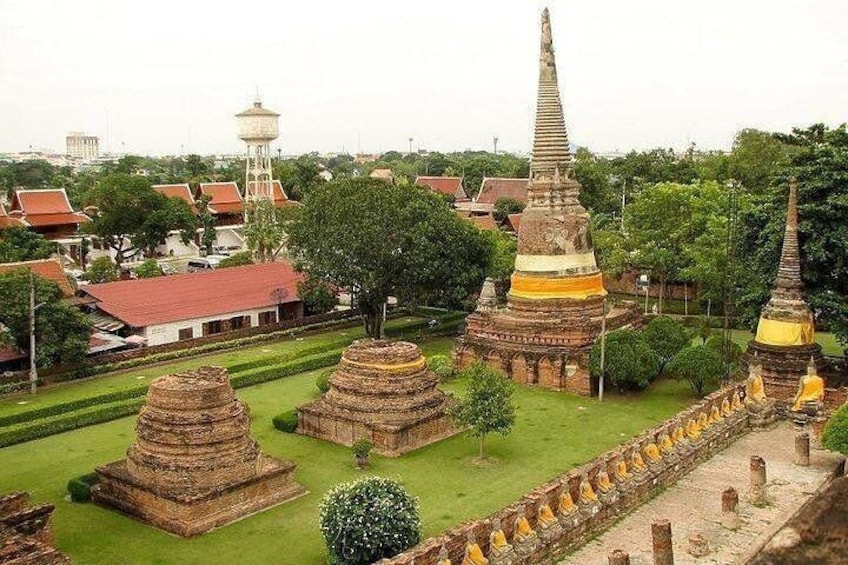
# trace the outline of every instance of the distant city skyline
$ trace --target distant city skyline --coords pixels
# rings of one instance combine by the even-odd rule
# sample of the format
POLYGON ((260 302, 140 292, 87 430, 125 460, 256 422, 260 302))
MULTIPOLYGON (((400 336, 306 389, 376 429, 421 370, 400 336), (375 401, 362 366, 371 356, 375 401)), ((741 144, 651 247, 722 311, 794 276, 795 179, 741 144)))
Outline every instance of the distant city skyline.
POLYGON ((66 134, 77 130, 100 137, 101 152, 145 154, 236 154, 244 150, 236 135, 234 115, 252 104, 257 87, 265 106, 280 113, 280 137, 272 147, 285 153, 407 151, 411 147, 448 152, 469 148, 491 150, 496 135, 499 151, 529 152, 533 125, 540 9, 549 5, 567 125, 571 142, 604 153, 666 146, 681 151, 692 141, 701 149, 728 149, 737 130, 749 127, 780 131, 821 121, 833 126, 845 121, 848 86, 848 3, 840 0, 752 2, 601 1, 589 3, 432 0, 426 3, 314 1, 309 3, 259 2, 222 9, 164 0, 119 3, 91 0, 60 4, 45 0, 4 0, 0 5, 0 153, 44 148, 63 154, 66 134))

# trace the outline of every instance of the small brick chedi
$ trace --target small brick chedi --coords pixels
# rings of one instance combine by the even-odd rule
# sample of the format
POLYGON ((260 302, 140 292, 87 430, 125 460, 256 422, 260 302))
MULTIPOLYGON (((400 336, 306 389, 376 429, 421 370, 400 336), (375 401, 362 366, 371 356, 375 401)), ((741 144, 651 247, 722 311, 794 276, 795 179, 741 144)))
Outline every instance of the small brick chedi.
POLYGON ((803 285, 800 268, 801 263, 798 237, 798 214, 797 210, 798 182, 793 178, 790 182, 785 232, 775 287, 769 300, 761 313, 755 338, 749 342, 746 356, 748 364, 761 365, 763 381, 775 389, 776 396, 791 399, 801 377, 807 373, 808 364, 822 366, 823 360, 820 346, 815 341, 814 321, 812 313, 803 296, 803 285))
POLYGON ((55 508, 52 504, 31 505, 28 492, 16 492, 0 496, 0 563, 18 565, 61 565, 70 564, 71 560, 53 547, 52 514, 55 508))
POLYGON ((98 503, 113 507, 161 529, 183 536, 199 534, 286 501, 305 492, 294 480, 295 463, 265 456, 249 433, 250 423, 247 407, 236 397, 225 368, 201 367, 195 371, 164 376, 153 381, 138 419, 136 442, 128 449, 126 459, 99 467, 100 482, 92 488, 92 499, 98 503))
POLYGON ((418 346, 409 342, 364 339, 356 341, 345 350, 338 368, 330 377, 330 389, 318 400, 298 408, 299 418, 298 433, 349 446, 360 438, 370 439, 377 453, 394 457, 458 433, 447 415, 448 399, 437 387, 438 377, 428 369, 418 346))
MULTIPOLYGON (((573 159, 570 153, 559 92, 549 16, 546 9, 542 17, 541 49, 536 122, 527 201, 518 233, 518 250, 506 309, 498 309, 487 295, 492 293, 485 285, 477 311, 468 316, 466 334, 460 339, 455 354, 458 364, 463 367, 478 359, 503 370, 518 382, 588 395, 591 390, 587 359, 590 348, 600 333, 606 292, 596 261, 590 231, 590 217, 578 199, 581 186, 573 176, 573 159)), ((635 307, 617 307, 607 314, 607 327, 613 329, 641 321, 635 307)))

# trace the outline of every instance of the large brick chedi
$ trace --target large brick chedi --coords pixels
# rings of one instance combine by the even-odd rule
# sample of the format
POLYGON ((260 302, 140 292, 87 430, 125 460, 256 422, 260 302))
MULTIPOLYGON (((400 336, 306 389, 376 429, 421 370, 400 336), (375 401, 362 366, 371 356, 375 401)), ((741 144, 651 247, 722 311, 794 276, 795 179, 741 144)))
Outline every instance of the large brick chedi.
POLYGON ((394 457, 458 433, 446 413, 449 398, 437 388, 438 377, 428 369, 419 347, 412 343, 365 339, 356 341, 345 350, 338 368, 330 377, 330 389, 318 400, 298 408, 299 416, 298 433, 349 446, 362 437, 373 442, 375 451, 386 456, 394 457))
POLYGON ((100 482, 92 488, 92 497, 98 503, 113 507, 155 526, 182 536, 196 535, 283 502, 306 492, 294 479, 295 463, 262 455, 257 442, 250 437, 250 421, 247 407, 235 397, 226 369, 217 367, 202 367, 195 371, 164 376, 153 381, 138 419, 136 441, 128 450, 126 459, 99 467, 100 482))
MULTIPOLYGON (((465 366, 479 358, 503 370, 517 381, 557 390, 567 390, 581 394, 590 394, 591 386, 587 365, 588 352, 600 332, 606 292, 596 261, 590 231, 590 217, 578 199, 581 186, 575 178, 559 92, 549 16, 546 8, 542 16, 541 50, 536 121, 527 204, 518 233, 518 250, 506 309, 498 309, 482 302, 480 308, 468 317, 466 334, 459 342, 455 355, 460 366, 465 366)), ((635 309, 621 307, 612 310, 607 317, 607 327, 616 328, 640 320, 635 309)))
POLYGON ((790 182, 786 222, 783 244, 775 287, 769 300, 761 313, 755 338, 748 343, 747 362, 761 365, 764 383, 772 386, 771 393, 780 398, 791 398, 798 385, 799 378, 806 374, 811 358, 818 367, 822 366, 821 347, 815 342, 814 321, 812 313, 804 299, 798 233, 798 213, 797 209, 798 191, 797 181, 793 178, 790 182))

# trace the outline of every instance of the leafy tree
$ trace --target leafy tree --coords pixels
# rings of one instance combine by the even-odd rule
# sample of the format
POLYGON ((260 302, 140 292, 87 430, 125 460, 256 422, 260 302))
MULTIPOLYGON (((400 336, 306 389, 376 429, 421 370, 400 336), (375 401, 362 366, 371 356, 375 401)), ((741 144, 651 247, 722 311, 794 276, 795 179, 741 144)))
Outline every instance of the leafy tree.
POLYGON ((204 250, 207 255, 212 254, 213 248, 217 235, 215 228, 215 218, 208 206, 211 200, 211 196, 204 194, 197 199, 197 207, 198 211, 197 216, 199 226, 202 230, 200 238, 200 245, 204 250))
POLYGON ((327 283, 318 279, 312 277, 308 277, 297 284, 297 294, 304 304, 304 309, 307 315, 323 314, 331 311, 335 308, 339 301, 337 295, 327 283))
POLYGON ((31 231, 24 227, 8 227, 0 231, 0 263, 36 260, 49 258, 55 251, 55 245, 47 240, 41 235, 31 231))
POLYGON ((493 215, 494 219, 499 223, 504 222, 508 215, 523 212, 525 205, 520 201, 510 198, 498 198, 494 204, 493 215))
POLYGON ((217 267, 220 268, 226 268, 250 265, 254 263, 253 258, 251 253, 247 251, 238 252, 220 261, 217 267))
POLYGON ((287 241, 287 233, 291 223, 300 211, 300 207, 290 206, 279 208, 269 201, 260 201, 251 204, 248 210, 247 220, 243 231, 247 246, 259 262, 273 261, 279 254, 285 246, 287 241))
MULTIPOLYGON (((607 334, 605 346, 605 380, 615 386, 619 391, 630 390, 640 390, 646 388, 659 373, 659 361, 640 333, 630 329, 620 329, 607 334)), ((595 378, 600 378, 600 339, 593 346, 590 353, 590 373, 595 378)))
POLYGON ((700 397, 704 395, 705 389, 715 385, 723 372, 723 366, 721 357, 713 348, 703 345, 694 345, 681 350, 669 363, 667 367, 667 372, 675 378, 687 380, 696 394, 700 397))
POLYGON ((436 374, 439 378, 440 382, 445 382, 450 380, 457 375, 457 370, 451 358, 446 355, 434 355, 427 358, 426 363, 428 369, 436 374))
POLYGON ((691 344, 691 339, 685 327, 678 321, 667 316, 659 316, 652 319, 642 332, 642 337, 654 353, 659 362, 660 373, 667 363, 679 352, 691 344))
POLYGON ((825 425, 822 435, 822 444, 828 449, 839 453, 848 456, 848 404, 845 404, 836 410, 825 425))
POLYGON ((289 243, 299 269, 316 278, 330 282, 338 287, 354 289, 367 334, 372 337, 381 337, 383 306, 390 295, 404 302, 428 301, 437 305, 455 307, 480 287, 489 261, 490 250, 484 238, 474 226, 458 217, 434 196, 413 186, 388 185, 376 179, 360 178, 335 180, 315 190, 307 199, 300 215, 291 225, 289 243))
POLYGON ((36 311, 35 319, 36 333, 36 364, 42 366, 50 366, 60 363, 70 363, 82 360, 87 353, 90 330, 90 323, 78 310, 66 304, 62 299, 62 293, 56 283, 36 276, 32 278, 28 270, 22 269, 17 271, 0 275, 0 322, 5 325, 18 349, 28 351, 30 335, 29 331, 30 321, 29 300, 30 284, 34 284, 35 300, 36 304, 40 304, 36 311))
POLYGON ((6 190, 7 195, 11 195, 11 190, 20 187, 32 189, 43 188, 50 186, 50 182, 54 174, 54 167, 44 160, 39 159, 37 160, 29 160, 18 162, 14 162, 6 164, 0 168, 0 182, 6 190))
POLYGON ((319 526, 329 554, 329 562, 334 565, 367 565, 398 554, 417 544, 421 538, 421 521, 418 501, 397 482, 391 479, 379 477, 367 477, 353 482, 340 484, 330 489, 319 504, 319 526))
POLYGON ((739 181, 746 191, 756 194, 760 194, 767 190, 789 165, 793 149, 791 145, 784 142, 778 134, 751 129, 744 129, 736 134, 730 158, 730 177, 739 181))
POLYGON ((517 242, 515 238, 509 234, 502 231, 488 230, 481 230, 482 237, 486 239, 491 250, 491 259, 485 275, 497 281, 505 281, 509 279, 514 269, 515 259, 517 252, 517 242))
POLYGON ((724 375, 729 376, 735 374, 739 369, 743 351, 740 345, 735 342, 732 338, 728 339, 722 334, 713 334, 706 341, 704 345, 714 350, 724 364, 724 375))
POLYGON ((484 459, 484 438, 491 433, 497 433, 504 436, 509 435, 516 420, 516 408, 512 400, 514 389, 514 383, 501 373, 480 362, 476 362, 461 372, 460 376, 468 379, 465 397, 451 407, 450 413, 455 422, 462 427, 469 427, 469 433, 478 440, 478 459, 484 459))
POLYGON ((103 256, 92 261, 84 276, 86 280, 94 284, 116 281, 119 277, 120 273, 120 269, 109 257, 103 256))
POLYGON ((152 278, 162 276, 163 272, 157 261, 154 259, 147 259, 135 268, 135 273, 138 278, 152 278))
POLYGON ((152 189, 147 178, 122 174, 114 174, 107 177, 88 194, 92 204, 98 207, 98 212, 91 223, 86 224, 86 229, 115 251, 115 261, 119 265, 144 250, 152 255, 155 248, 174 230, 180 230, 183 243, 191 241, 197 226, 197 221, 193 212, 186 202, 177 198, 167 198, 152 189))

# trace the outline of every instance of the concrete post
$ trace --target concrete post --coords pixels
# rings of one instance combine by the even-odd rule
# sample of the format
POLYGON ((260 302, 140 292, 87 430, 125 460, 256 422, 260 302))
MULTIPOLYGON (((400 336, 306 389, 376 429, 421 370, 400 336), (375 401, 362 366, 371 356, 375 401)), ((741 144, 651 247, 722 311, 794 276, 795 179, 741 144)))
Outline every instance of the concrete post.
POLYGON ((739 499, 738 492, 733 487, 729 487, 724 491, 722 493, 722 510, 721 523, 724 528, 732 530, 736 530, 739 526, 739 519, 737 511, 737 507, 739 499))
POLYGON ((795 436, 795 452, 794 463, 799 466, 809 466, 810 462, 810 437, 809 433, 805 432, 795 436))
POLYGON ((674 565, 674 561, 671 524, 669 520, 658 520, 653 522, 651 527, 652 537, 654 565, 674 565))
POLYGON ((620 549, 616 549, 611 552, 608 557, 608 565, 630 565, 630 558, 628 553, 620 549))
POLYGON ((767 504, 767 500, 766 485, 767 481, 766 470, 766 462, 759 456, 753 455, 750 459, 750 480, 749 501, 756 506, 763 506, 767 504))

